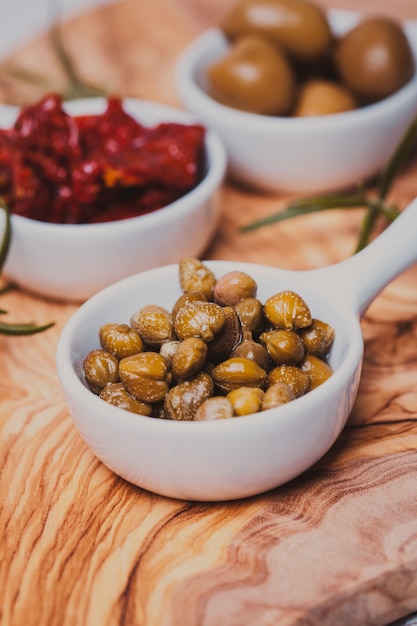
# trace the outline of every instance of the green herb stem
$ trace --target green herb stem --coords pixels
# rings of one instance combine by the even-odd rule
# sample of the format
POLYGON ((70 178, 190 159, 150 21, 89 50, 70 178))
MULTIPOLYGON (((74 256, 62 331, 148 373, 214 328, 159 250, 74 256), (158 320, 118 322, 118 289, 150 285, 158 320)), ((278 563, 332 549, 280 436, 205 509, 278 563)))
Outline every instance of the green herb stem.
POLYGON ((2 269, 9 251, 11 240, 11 224, 10 213, 7 206, 6 202, 0 197, 0 209, 4 211, 5 217, 5 226, 2 239, 0 243, 0 273, 2 269))
POLYGON ((6 335, 19 336, 24 336, 31 335, 42 332, 52 327, 55 323, 53 322, 40 326, 34 324, 22 323, 24 324, 0 323, 0 334, 6 335))
MULTIPOLYGON (((6 335, 23 336, 30 335, 44 331, 55 325, 54 321, 44 325, 37 325, 33 323, 22 323, 18 324, 14 323, 8 323, 0 322, 0 334, 6 335)), ((5 217, 5 227, 2 239, 0 243, 0 272, 3 267, 5 261, 10 248, 12 231, 10 213, 7 204, 4 199, 0 198, 0 210, 3 210, 5 217)), ((10 284, 0 290, 0 295, 11 289, 10 284)), ((6 310, 0 308, 0 314, 7 314, 6 310)))
POLYGON ((380 173, 375 198, 371 196, 363 183, 358 184, 358 194, 344 193, 337 195, 328 195, 302 199, 294 201, 283 210, 241 227, 240 232, 247 232, 291 218, 320 211, 353 207, 362 208, 366 211, 361 224, 358 240, 354 253, 363 249, 369 242, 376 226, 378 218, 382 217, 388 224, 394 221, 401 211, 395 206, 387 206, 384 201, 401 169, 409 158, 417 138, 417 115, 407 129, 385 167, 380 173))
POLYGON ((106 94, 105 90, 95 86, 86 83, 80 78, 70 57, 63 43, 60 31, 59 25, 56 25, 50 32, 51 41, 56 55, 63 69, 69 83, 69 88, 63 93, 64 99, 69 100, 78 98, 82 98, 98 96, 105 96, 106 94))
POLYGON ((361 206, 364 200, 363 195, 353 195, 351 196, 325 196, 314 198, 309 198, 296 201, 289 204, 285 210, 271 215, 241 227, 241 232, 248 232, 264 226, 283 221, 290 218, 322 211, 331 210, 338 208, 351 208, 361 206))
POLYGON ((412 148, 417 137, 417 115, 409 126, 398 145, 386 166, 381 173, 378 186, 378 196, 380 199, 384 199, 390 190, 397 175, 406 162, 410 155, 412 148))
POLYGON ((355 251, 356 253, 365 248, 369 241, 376 221, 379 214, 379 208, 376 204, 375 206, 369 206, 363 218, 360 229, 359 237, 355 251))

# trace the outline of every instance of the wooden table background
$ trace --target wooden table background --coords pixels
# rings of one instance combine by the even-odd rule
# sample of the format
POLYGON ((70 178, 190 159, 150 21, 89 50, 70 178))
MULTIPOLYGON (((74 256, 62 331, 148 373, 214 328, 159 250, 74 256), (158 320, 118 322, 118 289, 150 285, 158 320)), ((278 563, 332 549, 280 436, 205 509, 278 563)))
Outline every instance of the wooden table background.
MULTIPOLYGON (((93 456, 73 426, 62 397, 55 368, 55 349, 60 330, 77 307, 48 301, 17 291, 2 296, 1 304, 15 321, 57 322, 46 334, 23 338, 0 337, 0 617, 1 626, 219 626, 354 626, 382 625, 417 610, 417 269, 416 265, 392 283, 374 302, 362 323, 366 344, 363 375, 355 408, 341 437, 327 455, 303 476, 274 491, 250 499, 219 504, 200 504, 170 500, 143 491, 116 477, 93 456)), ((87 13, 62 26, 64 41, 83 78, 118 93, 178 104, 173 79, 175 59, 185 45, 204 28, 216 24, 235 0, 126 0, 87 13)), ((319 267, 347 257, 354 247, 362 212, 340 211, 298 219, 246 235, 238 234, 238 226, 283 207, 288 196, 266 196, 225 183, 221 226, 205 258, 261 262, 293 269, 319 267)), ((42 73, 50 81, 45 88, 59 89, 63 81, 47 36, 27 44, 0 68, 0 102, 23 103, 40 96, 42 89, 10 83, 10 66, 21 65, 42 73)), ((322 5, 417 19, 416 0, 326 0, 322 5)), ((412 162, 394 185, 392 200, 403 207, 417 195, 417 163, 412 162)))

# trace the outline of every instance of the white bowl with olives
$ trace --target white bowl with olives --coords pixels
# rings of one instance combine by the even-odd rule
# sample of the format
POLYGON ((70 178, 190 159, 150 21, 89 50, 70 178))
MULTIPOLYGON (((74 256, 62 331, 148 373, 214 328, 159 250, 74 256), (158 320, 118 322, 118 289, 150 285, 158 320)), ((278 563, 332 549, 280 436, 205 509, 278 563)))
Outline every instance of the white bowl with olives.
MULTIPOLYGON (((104 98, 92 98, 60 103, 51 95, 24 110, 13 107, 0 108, 0 125, 2 129, 19 128, 19 117, 23 115, 22 132, 36 131, 46 117, 45 111, 58 115, 61 126, 69 125, 67 147, 85 130, 85 137, 92 137, 92 154, 76 163, 78 169, 65 174, 69 180, 55 191, 39 185, 35 169, 24 186, 10 193, 12 237, 10 249, 3 269, 4 277, 26 290, 42 297, 61 301, 82 302, 105 287, 127 276, 152 267, 177 261, 184 254, 199 255, 208 245, 217 227, 221 208, 219 196, 226 169, 227 156, 222 142, 216 133, 203 127, 188 112, 159 103, 132 98, 123 99, 121 111, 104 98), (198 129, 198 158, 193 161, 197 140, 189 147, 181 137, 188 137, 190 127, 198 129), (107 126, 98 123, 89 130, 88 120, 100 120, 107 112, 112 128, 110 136, 106 138, 107 126), (92 213, 92 207, 104 213, 89 221, 83 221, 92 213), (56 216, 61 206, 68 207, 68 212, 56 216), (157 177, 157 172, 162 172, 168 183, 157 177), (35 194, 29 187, 32 183, 37 185, 35 194), (32 211, 32 200, 37 212, 34 218, 32 211), (77 195, 76 199, 68 200, 69 194, 77 195), (151 156, 145 160, 145 147, 151 156), (168 133, 172 127, 172 136, 169 144, 168 133), (184 176, 185 182, 180 184, 180 176, 184 176)), ((59 162, 33 149, 30 155, 33 160, 45 158, 45 164, 58 168, 59 162)), ((48 137, 54 137, 54 132, 41 135, 43 149, 48 137)), ((59 181, 64 177, 59 171, 55 177, 59 181)))
POLYGON ((344 189, 368 180, 386 164, 416 113, 417 85, 417 26, 415 22, 398 23, 384 18, 369 16, 368 21, 356 12, 331 10, 326 13, 303 0, 239 0, 222 24, 202 33, 180 54, 176 68, 176 86, 181 103, 207 126, 217 131, 223 139, 229 155, 229 174, 242 185, 270 192, 323 193, 344 189), (283 17, 293 14, 295 26, 278 23, 283 17), (267 24, 261 24, 263 14, 268 16, 267 24), (378 59, 378 49, 385 51, 378 59))
MULTIPOLYGON (((374 298, 396 276, 417 260, 417 200, 363 251, 338 264, 321 269, 299 272, 252 264, 227 261, 193 261, 185 292, 177 264, 160 267, 126 278, 92 297, 75 312, 62 331, 57 348, 57 369, 68 410, 81 435, 96 456, 118 475, 138 486, 164 496, 195 501, 217 501, 248 497, 279 486, 307 470, 327 452, 344 428, 356 398, 364 353, 360 319, 374 298), (325 355, 321 355, 322 366, 317 371, 303 363, 311 353, 308 347, 299 355, 297 346, 288 350, 303 374, 307 373, 312 386, 293 388, 290 380, 267 380, 265 368, 252 353, 235 357, 215 352, 217 365, 213 368, 211 348, 226 322, 226 309, 237 311, 242 328, 250 326, 257 307, 237 306, 246 300, 263 302, 263 313, 278 333, 283 318, 288 323, 290 336, 308 329, 314 319, 322 321, 326 330, 325 355), (214 276, 214 299, 204 301, 201 276, 214 276), (203 335, 189 330, 191 319, 209 320, 203 335), (239 402, 229 394, 243 387, 255 392, 239 402), (292 294, 285 307, 277 308, 277 295, 285 292, 292 294), (244 291, 232 287, 235 276, 246 276, 244 291), (173 352, 169 320, 171 315, 178 341, 173 352), (162 331, 164 340, 159 344, 154 330, 162 331), (116 344, 115 358, 103 358, 103 351, 110 355, 116 344), (100 352, 100 360, 89 362, 93 353, 100 352), (279 388, 279 394, 268 394, 269 387, 279 388), (191 365, 187 357, 190 345, 193 357, 191 365), (402 255, 390 253, 399 248, 402 255)), ((272 359, 282 350, 267 331, 261 342, 272 359)), ((234 351, 244 343, 243 336, 234 351)))

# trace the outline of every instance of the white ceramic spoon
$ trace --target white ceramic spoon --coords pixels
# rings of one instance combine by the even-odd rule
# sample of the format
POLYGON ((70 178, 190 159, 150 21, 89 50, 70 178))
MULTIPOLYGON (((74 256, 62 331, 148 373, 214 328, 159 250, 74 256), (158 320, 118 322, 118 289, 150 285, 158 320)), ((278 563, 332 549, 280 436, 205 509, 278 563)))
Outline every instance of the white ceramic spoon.
POLYGON ((373 300, 388 283, 417 260, 417 199, 377 239, 361 252, 337 264, 322 269, 306 271, 285 271, 255 264, 215 261, 206 263, 219 276, 236 269, 247 272, 257 280, 259 300, 284 289, 296 290, 310 306, 313 316, 331 324, 336 331, 330 359, 334 374, 323 385, 287 405, 250 416, 207 422, 176 422, 135 415, 109 405, 90 392, 82 382, 82 361, 89 350, 98 346, 98 328, 107 322, 128 322, 132 314, 145 304, 159 304, 170 309, 180 294, 177 265, 166 266, 130 277, 97 294, 79 308, 64 328, 57 347, 57 368, 68 407, 77 428, 91 449, 109 468, 132 483, 156 493, 177 498, 203 501, 242 498, 279 486, 305 471, 327 452, 341 432, 348 418, 357 394, 363 358, 363 338, 359 321, 373 300))

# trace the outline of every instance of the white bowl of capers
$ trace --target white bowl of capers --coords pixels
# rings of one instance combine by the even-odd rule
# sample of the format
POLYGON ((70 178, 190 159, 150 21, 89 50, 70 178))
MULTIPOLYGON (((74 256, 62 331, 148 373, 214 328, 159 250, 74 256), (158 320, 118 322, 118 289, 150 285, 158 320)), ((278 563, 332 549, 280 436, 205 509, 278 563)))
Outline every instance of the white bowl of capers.
POLYGON ((416 243, 417 205, 416 201, 385 232, 361 252, 339 264, 318 270, 299 272, 252 264, 226 261, 203 262, 185 257, 178 265, 160 267, 129 277, 93 296, 76 311, 63 330, 57 347, 57 368, 68 409, 79 432, 94 453, 114 472, 140 487, 164 496, 201 501, 226 500, 254 495, 276 487, 304 472, 328 451, 344 427, 356 397, 361 371, 363 348, 360 319, 381 288, 417 259, 416 243), (386 250, 394 244, 402 249, 402 255, 389 255, 386 250))

